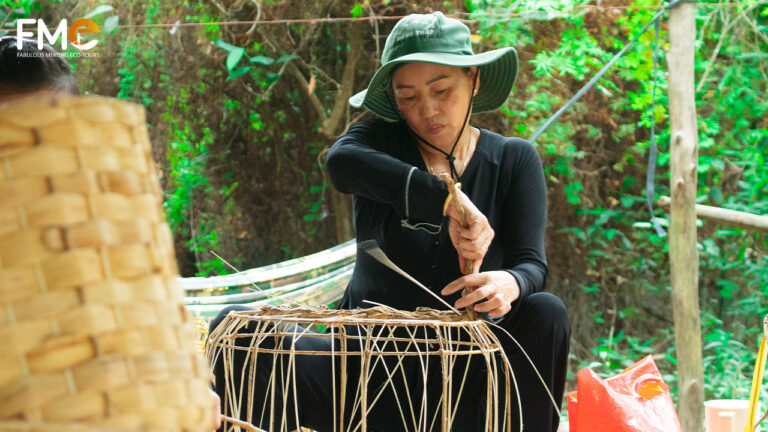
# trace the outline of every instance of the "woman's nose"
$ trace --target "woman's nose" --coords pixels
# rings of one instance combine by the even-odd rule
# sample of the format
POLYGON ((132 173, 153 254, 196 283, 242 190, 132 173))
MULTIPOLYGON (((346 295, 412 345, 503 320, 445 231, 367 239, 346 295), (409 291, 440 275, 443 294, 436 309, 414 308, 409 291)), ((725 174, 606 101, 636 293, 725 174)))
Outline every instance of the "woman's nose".
POLYGON ((434 116, 438 111, 438 102, 431 98, 424 98, 420 107, 420 115, 424 118, 429 118, 434 116))

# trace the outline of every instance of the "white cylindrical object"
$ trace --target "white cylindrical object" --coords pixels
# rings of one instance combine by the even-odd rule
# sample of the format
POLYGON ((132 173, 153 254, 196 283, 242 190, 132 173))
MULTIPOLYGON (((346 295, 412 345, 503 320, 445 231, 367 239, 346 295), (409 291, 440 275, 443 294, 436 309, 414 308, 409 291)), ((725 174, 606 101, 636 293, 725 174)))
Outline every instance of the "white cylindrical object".
POLYGON ((749 400, 727 399, 720 399, 716 400, 710 400, 705 402, 705 432, 742 432, 747 422, 749 406, 749 400))

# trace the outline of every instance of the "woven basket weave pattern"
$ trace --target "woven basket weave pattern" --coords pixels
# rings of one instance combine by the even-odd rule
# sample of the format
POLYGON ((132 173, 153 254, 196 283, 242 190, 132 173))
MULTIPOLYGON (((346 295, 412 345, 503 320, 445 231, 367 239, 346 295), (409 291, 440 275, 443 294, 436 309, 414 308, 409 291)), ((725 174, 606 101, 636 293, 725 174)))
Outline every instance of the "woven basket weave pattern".
POLYGON ((211 422, 211 403, 207 388, 209 368, 194 346, 195 334, 184 308, 170 231, 162 216, 161 198, 142 106, 110 99, 93 97, 59 97, 50 99, 25 100, 0 106, 0 304, 0 341, 0 430, 15 427, 38 430, 151 430, 199 431, 211 422))
MULTIPOLYGON (((225 414, 269 430, 289 430, 306 420, 297 400, 300 392, 313 392, 312 388, 302 388, 300 376, 307 371, 296 364, 307 366, 333 365, 330 373, 340 375, 330 379, 332 400, 322 408, 327 410, 328 430, 369 431, 378 426, 369 424, 369 411, 376 405, 402 421, 402 430, 425 431, 441 431, 462 430, 454 424, 457 409, 475 409, 484 425, 480 430, 491 432, 511 431, 513 413, 519 413, 518 406, 512 407, 511 391, 518 392, 512 371, 497 337, 482 320, 467 320, 466 316, 447 311, 420 308, 415 311, 401 311, 379 305, 367 309, 335 310, 324 307, 282 306, 261 305, 253 310, 229 312, 208 337, 205 348, 206 356, 215 374, 225 414), (473 405, 463 386, 471 364, 476 369, 470 378, 484 398, 473 405), (391 405, 382 406, 379 397, 388 388, 402 397, 391 405), (302 338, 328 341, 327 349, 315 350, 317 346, 297 343, 302 338), (440 402, 429 413, 427 399, 440 402), (298 359, 316 357, 318 362, 306 363, 298 359), (325 327, 321 332, 309 330, 318 325, 325 327), (407 363, 421 365, 420 369, 408 368, 407 363), (464 403, 461 407, 457 403, 463 393, 464 403), (414 394, 407 394, 401 390, 409 388, 414 394), (429 381, 437 376, 441 382, 429 381), (415 390, 423 387, 419 397, 415 390), (468 363, 471 356, 476 363, 468 363)), ((317 383, 323 383, 322 378, 325 369, 320 369, 317 383)))

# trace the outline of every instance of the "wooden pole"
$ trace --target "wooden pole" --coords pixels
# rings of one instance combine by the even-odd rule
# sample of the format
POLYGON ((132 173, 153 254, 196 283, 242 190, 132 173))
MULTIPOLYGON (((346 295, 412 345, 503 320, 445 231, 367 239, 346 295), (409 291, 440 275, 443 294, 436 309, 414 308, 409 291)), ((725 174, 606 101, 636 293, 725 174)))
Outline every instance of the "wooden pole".
POLYGON ((670 50, 668 56, 668 89, 671 133, 670 184, 671 195, 669 239, 673 312, 677 350, 678 393, 679 399, 678 413, 683 432, 699 432, 703 425, 703 375, 700 314, 698 292, 698 265, 695 197, 697 189, 697 130, 694 85, 694 59, 696 31, 694 5, 690 3, 681 3, 670 10, 669 25, 670 50))
MULTIPOLYGON (((705 205, 698 204, 695 206, 697 217, 719 223, 768 234, 768 215, 762 215, 705 205)), ((657 201, 657 205, 662 208, 668 208, 671 203, 671 198, 663 196, 657 201)))

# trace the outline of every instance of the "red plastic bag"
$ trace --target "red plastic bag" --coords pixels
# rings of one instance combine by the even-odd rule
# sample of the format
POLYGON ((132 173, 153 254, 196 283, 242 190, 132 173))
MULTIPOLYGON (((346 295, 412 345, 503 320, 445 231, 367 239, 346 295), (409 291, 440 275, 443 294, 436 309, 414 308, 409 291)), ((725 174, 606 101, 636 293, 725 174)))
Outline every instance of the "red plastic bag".
POLYGON ((650 354, 616 376, 603 380, 587 367, 578 372, 578 390, 567 394, 570 432, 682 432, 667 385, 664 382, 650 354))

